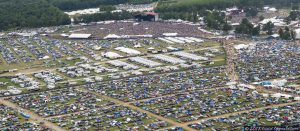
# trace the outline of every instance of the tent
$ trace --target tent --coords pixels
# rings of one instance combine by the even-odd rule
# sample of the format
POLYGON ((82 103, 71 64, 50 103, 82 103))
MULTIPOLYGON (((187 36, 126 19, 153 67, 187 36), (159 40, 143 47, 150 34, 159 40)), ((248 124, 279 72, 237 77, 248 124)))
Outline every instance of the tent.
POLYGON ((300 39, 300 27, 299 29, 295 29, 296 37, 296 39, 300 39))
POLYGON ((72 34, 68 37, 71 39, 86 39, 90 37, 92 35, 90 34, 72 34))
POLYGON ((105 37, 103 38, 106 39, 117 39, 121 37, 115 34, 110 34, 105 37))

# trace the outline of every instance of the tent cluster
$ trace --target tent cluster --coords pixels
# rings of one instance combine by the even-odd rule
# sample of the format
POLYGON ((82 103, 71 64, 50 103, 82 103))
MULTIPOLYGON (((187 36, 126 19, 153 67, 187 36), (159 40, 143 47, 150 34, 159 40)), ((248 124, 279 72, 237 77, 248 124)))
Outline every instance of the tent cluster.
POLYGON ((50 121, 59 125, 60 126, 70 130, 148 130, 150 131, 155 130, 169 126, 170 125, 166 122, 155 119, 148 116, 144 113, 130 109, 130 108, 122 106, 110 106, 108 107, 103 107, 96 109, 85 111, 71 115, 68 115, 60 117, 56 117, 48 119, 50 121))
POLYGON ((32 74, 35 76, 33 77, 35 77, 42 80, 47 84, 47 88, 51 89, 55 88, 55 86, 56 82, 64 80, 64 78, 49 71, 42 71, 40 72, 32 74))
POLYGON ((124 101, 130 101, 151 98, 159 96, 192 90, 209 88, 220 87, 224 86, 229 80, 224 73, 224 67, 217 67, 213 68, 203 68, 191 70, 176 72, 167 73, 152 75, 138 76, 134 77, 102 82, 100 83, 95 83, 84 85, 87 89, 124 101))
POLYGON ((67 89, 62 89, 51 91, 44 92, 40 92, 35 94, 25 94, 14 96, 9 97, 5 99, 18 104, 20 107, 34 111, 39 115, 42 116, 46 117, 66 114, 86 110, 98 108, 105 106, 113 105, 115 103, 97 97, 94 95, 90 93, 84 92, 74 88, 69 88, 67 89))
POLYGON ((242 127, 246 125, 247 126, 256 126, 275 125, 288 126, 292 128, 293 127, 299 127, 299 123, 296 123, 299 121, 300 117, 300 103, 296 103, 298 104, 293 104, 286 106, 269 108, 260 110, 251 111, 243 113, 240 113, 226 117, 214 118, 205 120, 195 123, 189 125, 189 126, 198 130, 210 130, 228 130, 226 129, 238 130, 242 127))
POLYGON ((0 52, 4 60, 9 64, 13 63, 17 63, 18 61, 17 57, 16 56, 11 49, 5 46, 4 43, 3 44, 1 40, 0 42, 0 52))
POLYGON ((27 122, 26 118, 21 115, 22 114, 12 108, 8 107, 4 105, 0 104, 0 129, 3 130, 43 130, 45 131, 50 130, 50 129, 42 125, 37 124, 32 122, 27 122))
POLYGON ((300 50, 300 46, 294 43, 286 41, 263 41, 261 42, 257 42, 252 44, 244 48, 238 47, 241 49, 237 50, 238 56, 236 60, 235 59, 236 64, 236 68, 241 78, 244 82, 249 82, 260 81, 279 78, 286 78, 291 76, 295 76, 300 74, 300 59, 299 54, 300 50))
POLYGON ((210 90, 202 91, 184 92, 168 96, 155 98, 147 100, 140 102, 135 102, 135 105, 156 114, 169 118, 175 119, 179 122, 186 122, 219 115, 235 112, 253 109, 254 108, 263 107, 271 104, 275 104, 289 102, 293 101, 286 98, 276 98, 269 96, 264 96, 260 93, 254 90, 242 88, 223 88, 221 89, 210 90))

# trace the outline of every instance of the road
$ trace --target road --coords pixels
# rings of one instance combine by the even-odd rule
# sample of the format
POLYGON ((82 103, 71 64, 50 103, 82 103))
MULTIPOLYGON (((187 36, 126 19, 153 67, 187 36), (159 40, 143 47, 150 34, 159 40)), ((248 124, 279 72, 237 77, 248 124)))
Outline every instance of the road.
POLYGON ((230 42, 226 42, 224 41, 223 43, 225 51, 226 51, 226 59, 227 57, 226 61, 227 59, 226 63, 227 61, 226 71, 228 75, 232 82, 233 81, 237 82, 239 83, 240 79, 239 81, 239 77, 235 70, 235 65, 234 61, 236 58, 236 56, 235 51, 233 45, 234 47, 234 43, 227 44, 230 42))
POLYGON ((296 102, 285 103, 273 105, 263 107, 251 109, 249 110, 240 111, 226 114, 222 115, 214 116, 207 118, 197 120, 193 121, 192 121, 185 123, 187 125, 195 123, 200 122, 203 120, 206 120, 215 118, 219 118, 226 117, 237 114, 250 112, 252 111, 261 110, 269 108, 279 107, 286 106, 294 104, 299 103, 300 101, 294 101, 296 102))
MULTIPOLYGON (((142 102, 153 99, 166 97, 171 96, 177 95, 179 93, 183 93, 183 92, 175 92, 177 93, 169 94, 165 95, 152 98, 148 98, 134 101, 128 103, 134 104, 132 103, 141 102, 142 102)), ((209 91, 221 89, 227 88, 229 87, 214 87, 216 88, 201 89, 188 91, 184 92, 184 93, 191 93, 195 91, 209 91)))
MULTIPOLYGON (((34 68, 30 69, 22 69, 16 72, 11 72, 0 74, 0 76, 13 76, 19 73, 21 73, 27 75, 37 72, 42 70, 43 69, 37 68, 34 68)), ((197 49, 190 50, 186 50, 187 52, 191 52, 205 50, 217 48, 221 47, 223 46, 211 46, 213 47, 208 47, 197 49)), ((53 71, 57 70, 59 68, 51 68, 47 69, 45 69, 43 70, 53 71)), ((106 60, 104 61, 99 62, 95 61, 94 63, 97 63, 102 64, 107 62, 111 60, 106 60)), ((148 55, 144 55, 147 57, 151 57, 155 55, 156 54, 152 54, 148 55)), ((116 59, 119 60, 126 60, 129 58, 119 58, 121 59, 116 59)), ((165 54, 170 54, 173 52, 168 52, 166 53, 162 53, 165 54)))
POLYGON ((123 106, 130 108, 134 110, 141 111, 139 112, 145 113, 149 116, 155 118, 169 123, 173 126, 176 126, 181 127, 186 130, 193 131, 197 131, 194 129, 189 127, 185 124, 176 122, 167 118, 154 114, 150 112, 137 107, 130 104, 131 103, 126 103, 117 99, 113 98, 103 95, 101 95, 95 92, 87 90, 83 88, 79 88, 93 94, 99 97, 101 97, 109 100, 123 106))
POLYGON ((0 99, 0 103, 8 107, 10 107, 20 112, 21 111, 29 115, 30 115, 30 120, 38 124, 42 122, 43 123, 45 123, 43 124, 51 129, 58 131, 65 131, 65 129, 63 129, 58 126, 57 125, 45 120, 44 118, 39 116, 39 115, 36 114, 31 111, 24 109, 13 103, 9 101, 2 99, 0 99))

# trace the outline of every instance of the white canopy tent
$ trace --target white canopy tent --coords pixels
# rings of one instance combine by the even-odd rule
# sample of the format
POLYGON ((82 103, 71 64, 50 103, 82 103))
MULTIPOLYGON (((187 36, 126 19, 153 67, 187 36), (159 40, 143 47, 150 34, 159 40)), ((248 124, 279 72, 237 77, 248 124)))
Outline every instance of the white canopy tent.
POLYGON ((68 37, 71 39, 86 39, 90 37, 92 35, 90 34, 72 34, 68 37))

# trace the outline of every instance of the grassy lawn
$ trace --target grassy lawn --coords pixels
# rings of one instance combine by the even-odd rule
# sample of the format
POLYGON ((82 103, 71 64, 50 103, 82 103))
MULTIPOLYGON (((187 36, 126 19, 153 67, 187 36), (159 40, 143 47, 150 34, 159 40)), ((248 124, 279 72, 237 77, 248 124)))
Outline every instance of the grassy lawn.
POLYGON ((212 64, 207 64, 203 66, 205 67, 210 67, 221 66, 226 65, 226 60, 224 59, 225 60, 218 61, 214 61, 214 63, 212 64))
POLYGON ((20 87, 18 86, 20 85, 12 83, 10 79, 8 78, 0 77, 0 82, 2 82, 6 83, 7 81, 8 84, 4 86, 0 86, 0 90, 6 90, 8 86, 20 87))
POLYGON ((217 42, 212 42, 211 41, 207 42, 201 43, 201 46, 206 47, 211 47, 218 46, 222 46, 222 44, 217 42))

